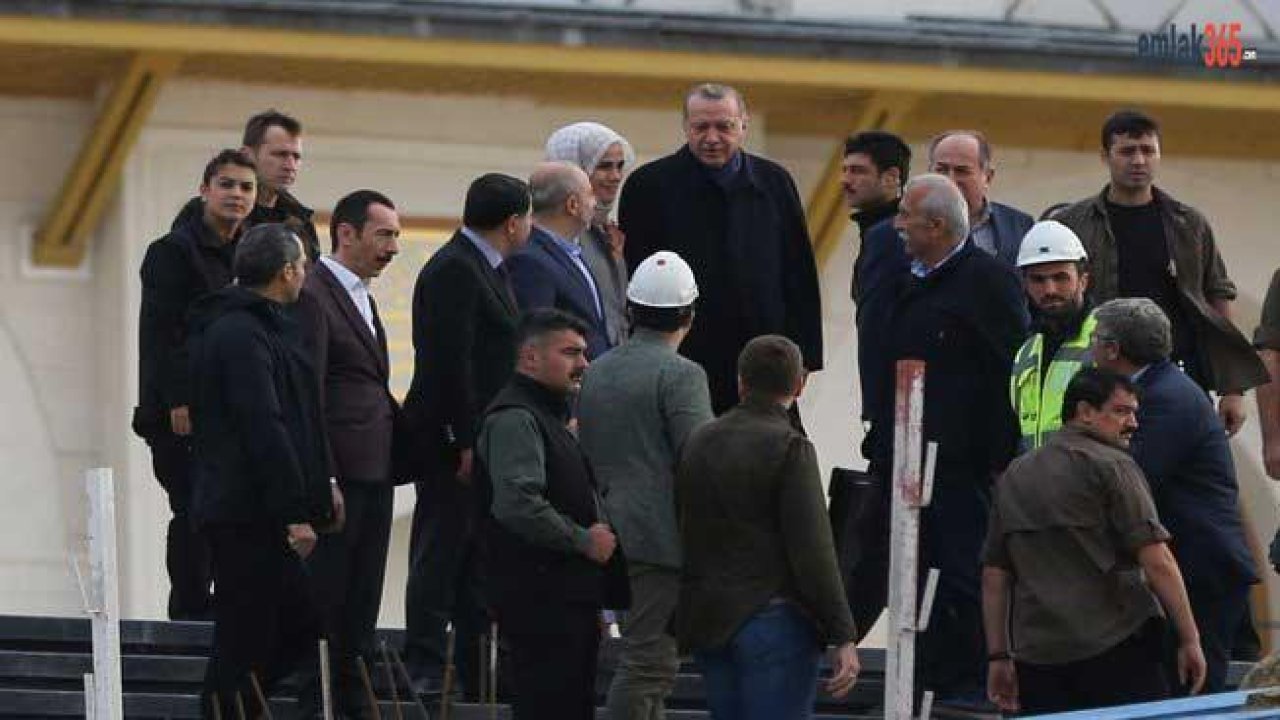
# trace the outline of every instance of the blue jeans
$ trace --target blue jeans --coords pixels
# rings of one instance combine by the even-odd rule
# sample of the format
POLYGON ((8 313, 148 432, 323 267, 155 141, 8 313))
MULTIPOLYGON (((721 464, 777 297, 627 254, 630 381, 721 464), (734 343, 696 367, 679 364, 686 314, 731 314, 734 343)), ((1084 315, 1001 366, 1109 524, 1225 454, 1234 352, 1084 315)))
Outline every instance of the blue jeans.
POLYGON ((702 669, 711 717, 716 720, 804 720, 811 717, 815 699, 821 649, 813 624, 791 604, 781 603, 768 605, 749 619, 725 646, 695 653, 695 658, 702 669))

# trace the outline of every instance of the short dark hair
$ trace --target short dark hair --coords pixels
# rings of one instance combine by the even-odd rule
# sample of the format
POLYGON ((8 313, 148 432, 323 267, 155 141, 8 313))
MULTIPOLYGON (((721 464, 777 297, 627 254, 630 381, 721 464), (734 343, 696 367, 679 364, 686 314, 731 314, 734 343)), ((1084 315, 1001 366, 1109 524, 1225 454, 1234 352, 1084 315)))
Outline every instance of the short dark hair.
POLYGON ((222 167, 233 165, 247 168, 256 172, 256 162, 241 150, 228 148, 220 151, 205 166, 202 177, 202 185, 208 185, 222 167))
POLYGON ((530 189, 527 183, 517 178, 499 173, 488 173, 474 180, 468 188, 464 205, 463 224, 467 227, 480 231, 492 230, 502 225, 508 218, 529 212, 531 205, 530 189))
POLYGON ((331 250, 336 252, 338 245, 338 226, 345 223, 352 226, 357 233, 361 232, 368 219, 368 211, 370 206, 374 204, 382 205, 394 211, 395 206, 390 199, 380 192, 368 189, 361 189, 350 193, 338 201, 333 212, 330 223, 331 250))
POLYGON ((552 308, 540 308, 525 312, 521 315, 516 333, 517 341, 517 347, 521 347, 532 342, 540 341, 548 335, 566 330, 575 332, 585 338, 588 332, 588 328, 585 322, 576 316, 566 312, 552 308))
POLYGON ((1129 377, 1111 370, 1094 367, 1087 367, 1080 370, 1069 383, 1064 393, 1061 415, 1063 422, 1075 419, 1078 403, 1083 402, 1096 409, 1100 409, 1114 393, 1118 389, 1133 395, 1138 396, 1138 387, 1129 377))
POLYGON ((243 135, 242 145, 255 149, 261 145, 268 129, 272 127, 282 127, 290 137, 296 137, 302 133, 302 125, 298 120, 274 109, 270 109, 252 116, 246 123, 243 135))
POLYGON ((993 152, 989 140, 982 131, 973 129, 953 129, 939 133, 931 139, 928 150, 928 158, 930 166, 932 165, 936 148, 943 140, 953 136, 969 136, 977 141, 979 153, 979 161, 981 168, 989 168, 993 159, 993 152))
POLYGON ((803 372, 803 359, 799 348, 792 340, 780 335, 761 335, 750 340, 738 356, 737 370, 745 392, 770 397, 780 397, 793 395, 803 372))
POLYGON ((1104 122, 1101 132, 1101 142, 1103 151, 1109 151, 1114 142, 1115 136, 1122 136, 1135 139, 1154 134, 1159 140, 1160 136, 1159 124, 1151 117, 1137 110, 1128 109, 1115 112, 1104 122))
POLYGON ((682 307, 653 307, 632 302, 627 302, 627 308, 634 328, 644 328, 660 332, 673 332, 691 323, 694 315, 694 306, 690 305, 682 307))
POLYGON ((291 230, 281 223, 266 223, 251 228, 238 242, 233 261, 233 269, 237 282, 243 286, 251 289, 264 287, 272 281, 284 266, 297 261, 303 256, 300 238, 291 230))
POLYGON ((870 130, 851 135, 845 142, 844 156, 857 153, 866 154, 881 174, 892 168, 898 168, 900 182, 905 184, 909 176, 911 153, 910 147, 898 136, 892 133, 876 130, 870 130))

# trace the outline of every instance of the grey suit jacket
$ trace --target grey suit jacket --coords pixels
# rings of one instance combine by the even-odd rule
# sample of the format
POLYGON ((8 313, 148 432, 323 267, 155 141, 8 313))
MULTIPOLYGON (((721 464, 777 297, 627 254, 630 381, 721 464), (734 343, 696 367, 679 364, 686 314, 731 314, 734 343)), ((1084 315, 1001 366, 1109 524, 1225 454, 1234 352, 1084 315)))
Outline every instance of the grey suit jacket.
POLYGON ((610 346, 615 347, 621 344, 628 337, 629 323, 626 311, 626 293, 628 281, 626 261, 612 256, 606 240, 602 236, 604 229, 593 225, 582 237, 583 258, 595 280, 604 306, 608 337, 610 346))
POLYGON ((681 563, 680 538, 677 530, 674 497, 675 468, 685 440, 697 428, 713 418, 705 371, 664 344, 661 335, 639 328, 627 342, 603 355, 587 369, 578 408, 581 446, 590 460, 603 495, 607 512, 629 561, 678 569, 681 563))

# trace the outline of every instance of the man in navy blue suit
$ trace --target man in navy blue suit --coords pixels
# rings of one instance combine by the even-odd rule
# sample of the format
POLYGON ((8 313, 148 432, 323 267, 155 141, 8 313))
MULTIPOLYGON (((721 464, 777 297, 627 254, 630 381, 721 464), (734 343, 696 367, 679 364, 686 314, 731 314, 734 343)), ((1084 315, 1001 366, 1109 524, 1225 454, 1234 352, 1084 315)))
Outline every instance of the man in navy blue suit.
POLYGON ((1171 322, 1157 304, 1145 297, 1111 300, 1094 311, 1097 321, 1092 350, 1096 365, 1133 377, 1141 392, 1137 428, 1129 448, 1148 480, 1161 521, 1172 535, 1171 547, 1182 571, 1208 667, 1204 692, 1222 692, 1235 634, 1246 611, 1249 586, 1258 581, 1255 564, 1247 545, 1238 502, 1238 488, 1227 432, 1206 393, 1169 358, 1172 348, 1171 322))
POLYGON ((1031 216, 1015 208, 988 200, 988 195, 995 172, 992 149, 986 137, 978 130, 948 130, 934 137, 929 146, 929 171, 949 177, 960 189, 968 205, 970 214, 970 238, 976 246, 999 259, 1008 267, 1014 267, 1022 238, 1035 222, 1031 216))
POLYGON ((588 175, 577 166, 562 162, 548 162, 539 165, 529 177, 535 226, 527 246, 509 259, 512 284, 519 307, 525 312, 539 308, 559 309, 578 317, 587 327, 587 357, 591 361, 609 349, 609 336, 599 284, 583 258, 580 238, 593 223, 596 201, 588 175))

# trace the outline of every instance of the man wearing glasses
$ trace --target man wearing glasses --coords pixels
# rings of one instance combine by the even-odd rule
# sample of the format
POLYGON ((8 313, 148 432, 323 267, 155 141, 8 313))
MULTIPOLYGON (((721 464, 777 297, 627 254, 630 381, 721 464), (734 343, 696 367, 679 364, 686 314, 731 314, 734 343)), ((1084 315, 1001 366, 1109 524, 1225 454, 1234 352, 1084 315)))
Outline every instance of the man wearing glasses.
POLYGON ((749 120, 745 101, 737 89, 707 82, 687 92, 682 115, 687 144, 674 153, 636 169, 623 189, 619 220, 626 238, 625 255, 631 270, 655 252, 669 249, 688 261, 700 285, 699 318, 680 351, 703 366, 707 374, 713 409, 719 414, 737 403, 736 357, 751 338, 767 333, 787 336, 801 348, 806 372, 822 368, 821 308, 816 268, 800 198, 791 175, 780 165, 743 150, 749 120))

